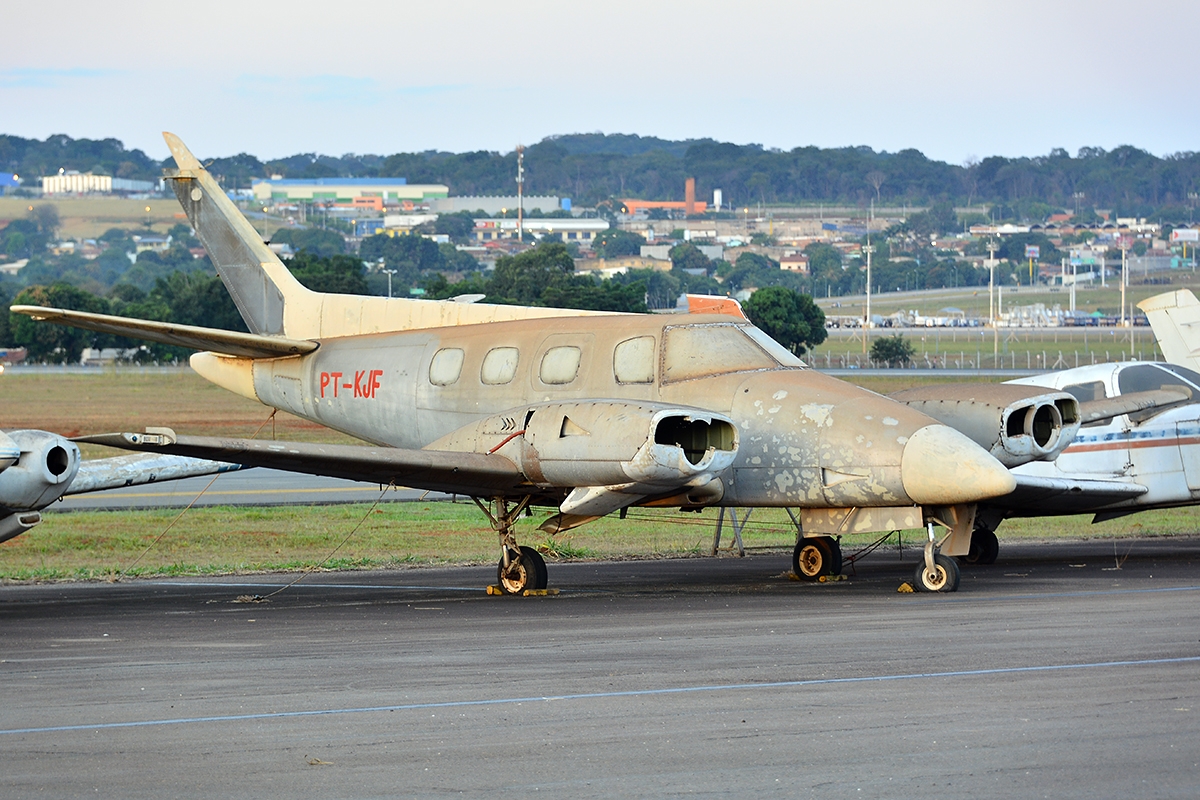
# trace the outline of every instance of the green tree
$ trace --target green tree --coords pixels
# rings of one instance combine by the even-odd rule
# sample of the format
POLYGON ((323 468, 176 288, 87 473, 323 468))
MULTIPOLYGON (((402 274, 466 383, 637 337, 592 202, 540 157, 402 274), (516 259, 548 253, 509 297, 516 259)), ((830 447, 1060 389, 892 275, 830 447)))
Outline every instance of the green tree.
POLYGON ((872 360, 884 363, 891 367, 901 367, 910 363, 915 351, 914 345, 904 339, 903 334, 876 339, 872 344, 870 355, 872 360))
POLYGON ((306 250, 316 256, 325 258, 346 253, 346 245, 344 237, 335 231, 316 228, 280 228, 272 237, 272 242, 289 244, 295 251, 306 250))
POLYGON ((744 304, 742 308, 752 323, 796 355, 800 355, 825 341, 827 335, 824 312, 813 302, 812 297, 782 286, 774 286, 757 290, 744 304))
POLYGON ((498 302, 520 305, 535 305, 539 303, 543 291, 548 287, 561 283, 564 277, 574 274, 574 262, 565 245, 558 243, 547 243, 514 256, 501 256, 497 261, 489 287, 489 297, 498 302))
POLYGON ((598 257, 603 258, 609 258, 640 255, 642 246, 646 245, 646 239, 639 234, 614 228, 602 232, 594 239, 592 247, 598 257))
POLYGON ((307 250, 302 250, 294 257, 283 262, 302 284, 313 291, 346 294, 368 294, 365 266, 360 258, 348 255, 334 255, 327 257, 320 257, 307 250))
POLYGON ((674 247, 668 252, 673 265, 673 269, 682 270, 704 270, 706 274, 711 275, 715 268, 713 262, 698 249, 694 244, 687 242, 674 247))

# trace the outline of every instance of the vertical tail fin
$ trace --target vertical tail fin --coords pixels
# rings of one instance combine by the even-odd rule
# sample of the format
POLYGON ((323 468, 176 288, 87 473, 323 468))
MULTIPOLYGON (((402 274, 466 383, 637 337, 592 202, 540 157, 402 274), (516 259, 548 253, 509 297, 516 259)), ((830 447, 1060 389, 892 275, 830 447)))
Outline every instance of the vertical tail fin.
POLYGON ((1190 290, 1183 289, 1147 298, 1137 305, 1146 313, 1149 321, 1164 357, 1168 362, 1200 371, 1200 303, 1190 290))
MULTIPOLYGON (((179 168, 167 176, 177 198, 251 332, 266 335, 286 335, 284 305, 290 300, 298 301, 313 294, 295 279, 211 176, 177 136, 165 131, 163 135, 179 168)), ((298 332, 302 338, 309 332, 298 332)))

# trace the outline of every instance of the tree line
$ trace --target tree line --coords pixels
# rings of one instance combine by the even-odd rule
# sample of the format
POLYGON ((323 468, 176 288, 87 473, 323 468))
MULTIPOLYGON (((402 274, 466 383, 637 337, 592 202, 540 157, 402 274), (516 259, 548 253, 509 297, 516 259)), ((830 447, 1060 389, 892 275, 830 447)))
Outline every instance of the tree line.
MULTIPOLYGON (((959 205, 987 204, 999 218, 1037 219, 1054 210, 1081 212, 1096 208, 1172 222, 1191 222, 1200 187, 1200 152, 1183 152, 1159 156, 1126 144, 1111 150, 1086 146, 1073 155, 1058 147, 1045 156, 1009 158, 995 155, 957 165, 931 159, 913 148, 891 153, 866 147, 770 149, 756 144, 739 145, 703 139, 680 142, 625 135, 577 134, 547 138, 525 149, 526 190, 530 193, 573 197, 581 205, 595 205, 614 198, 681 199, 685 178, 696 177, 699 198, 718 188, 737 206, 803 203, 929 205, 940 200, 959 205)), ((456 196, 512 194, 516 154, 482 151, 459 153, 428 151, 384 156, 348 154, 338 157, 309 153, 265 161, 246 153, 213 159, 208 168, 227 188, 248 187, 252 179, 278 174, 288 178, 351 177, 403 177, 413 183, 445 183, 456 196)), ((155 179, 171 160, 155 163, 139 150, 126 150, 118 140, 76 140, 60 135, 41 141, 0 135, 0 167, 35 178, 64 168, 102 171, 122 177, 155 179)))

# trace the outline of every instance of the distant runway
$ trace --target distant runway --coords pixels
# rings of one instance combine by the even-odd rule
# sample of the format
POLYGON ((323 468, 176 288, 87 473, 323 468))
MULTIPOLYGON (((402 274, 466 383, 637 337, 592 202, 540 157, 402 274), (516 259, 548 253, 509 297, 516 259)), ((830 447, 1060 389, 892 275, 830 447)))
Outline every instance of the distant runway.
POLYGON ((581 797, 699 796, 839 797, 1195 797, 1200 780, 1200 538, 1180 538, 1005 546, 1000 564, 964 571, 961 591, 953 595, 897 594, 896 586, 911 575, 916 553, 866 561, 849 581, 822 585, 789 581, 781 556, 550 565, 550 580, 563 594, 540 598, 488 597, 495 567, 314 574, 263 603, 238 599, 274 592, 295 575, 0 587, 1 793, 4 797, 423 797, 432 795, 581 797))
MULTIPOLYGON (((231 505, 285 505, 306 504, 325 505, 339 503, 374 502, 382 494, 380 485, 268 469, 257 468, 219 475, 214 483, 210 476, 69 496, 50 507, 47 511, 110 510, 144 508, 185 507, 194 501, 196 506, 231 505)), ((383 502, 413 501, 423 498, 439 500, 449 499, 450 495, 400 487, 387 491, 383 502)))

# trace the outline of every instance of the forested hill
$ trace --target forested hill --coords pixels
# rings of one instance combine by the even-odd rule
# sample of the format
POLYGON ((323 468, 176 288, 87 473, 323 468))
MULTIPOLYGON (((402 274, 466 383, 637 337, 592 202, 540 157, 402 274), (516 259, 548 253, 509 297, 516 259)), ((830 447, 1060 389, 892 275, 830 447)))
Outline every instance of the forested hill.
MULTIPOLYGON (((550 137, 525 149, 526 192, 573 197, 582 206, 613 198, 682 199, 685 178, 697 178, 697 199, 708 199, 717 187, 734 206, 787 203, 809 203, 923 205, 945 199, 959 205, 1002 205, 1002 217, 1035 217, 1053 210, 1111 209, 1123 216, 1159 217, 1169 221, 1188 221, 1200 187, 1200 153, 1186 152, 1159 157, 1129 145, 1113 149, 1083 148, 1074 156, 1059 148, 1044 156, 1015 158, 994 156, 960 165, 927 159, 920 151, 878 152, 866 146, 825 149, 807 146, 785 151, 705 140, 673 141, 633 135, 593 133, 550 137)), ((516 153, 478 152, 454 153, 429 151, 386 156, 301 154, 265 162, 248 153, 214 159, 209 168, 229 187, 247 187, 251 179, 278 173, 290 178, 403 176, 413 183, 445 183, 455 195, 512 193, 516 153)), ((161 167, 138 150, 125 150, 119 140, 74 140, 59 134, 43 142, 0 135, 0 169, 34 177, 67 168, 141 179, 157 178, 161 167)))

